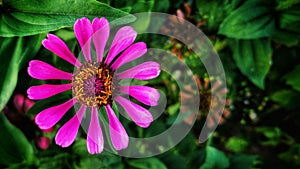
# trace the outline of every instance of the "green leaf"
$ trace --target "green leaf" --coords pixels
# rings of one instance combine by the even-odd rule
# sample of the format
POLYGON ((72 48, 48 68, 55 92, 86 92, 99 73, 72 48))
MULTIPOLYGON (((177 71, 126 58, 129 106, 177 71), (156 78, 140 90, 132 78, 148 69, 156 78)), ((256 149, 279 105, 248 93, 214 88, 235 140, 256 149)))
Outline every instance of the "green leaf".
POLYGON ((152 157, 151 158, 139 159, 130 160, 128 161, 128 165, 136 169, 167 169, 167 168, 159 159, 152 157))
POLYGON ((291 109, 295 108, 300 105, 298 104, 300 100, 300 94, 291 90, 280 90, 271 95, 271 99, 276 102, 280 103, 283 106, 289 109, 291 109))
POLYGON ((197 140, 194 135, 193 135, 189 133, 180 143, 176 146, 179 153, 184 156, 187 156, 196 149, 196 140, 197 140))
POLYGON ((239 137, 234 136, 230 138, 229 139, 226 143, 226 148, 231 151, 236 152, 241 152, 245 150, 247 148, 248 144, 247 140, 244 139, 239 137))
MULTIPOLYGON (((299 8, 300 10, 300 5, 298 5, 283 11, 279 14, 279 28, 291 30, 291 27, 293 27, 298 23, 299 25, 300 21, 300 13, 299 8)), ((297 32, 300 32, 300 31, 298 28, 297 30, 294 28, 297 32)))
POLYGON ((277 0, 278 2, 278 6, 277 4, 276 10, 281 10, 290 8, 291 6, 295 4, 300 3, 300 0, 277 0))
POLYGON ((161 0, 159 1, 154 1, 154 5, 153 10, 155 12, 167 12, 170 6, 170 4, 169 0, 161 0))
POLYGON ((201 165, 202 164, 204 163, 205 157, 205 153, 206 155, 205 149, 201 149, 199 150, 195 150, 190 153, 188 157, 188 162, 189 166, 188 164, 189 167, 187 168, 193 169, 197 168, 198 169, 201 165))
POLYGON ((176 169, 178 168, 183 169, 187 168, 187 160, 180 154, 176 152, 172 151, 169 151, 161 155, 160 159, 162 160, 167 167, 169 169, 176 169))
POLYGON ((288 150, 284 152, 279 154, 278 157, 284 161, 290 164, 292 163, 298 166, 300 166, 300 160, 299 162, 298 157, 300 157, 300 144, 294 144, 290 146, 288 150))
POLYGON ((272 37, 275 42, 282 44, 289 46, 294 46, 298 44, 299 44, 300 36, 300 28, 299 30, 300 22, 300 5, 299 5, 288 8, 282 11, 280 11, 278 18, 278 28, 272 37))
POLYGON ((16 86, 18 78, 18 74, 19 70, 24 66, 27 61, 34 57, 40 48, 41 46, 41 42, 45 35, 36 35, 30 37, 0 38, 0 45, 1 43, 0 52, 0 57, 1 63, 0 72, 2 76, 0 79, 0 110, 2 110, 5 105, 8 101, 12 94, 16 86))
POLYGON ((247 39, 255 39, 272 35, 275 30, 275 21, 271 12, 271 5, 265 1, 257 0, 251 0, 245 2, 242 6, 235 10, 227 17, 225 19, 221 24, 218 33, 225 35, 230 38, 247 39))
POLYGON ((229 167, 229 161, 227 157, 226 157, 224 153, 217 149, 213 147, 209 146, 207 146, 206 149, 206 156, 204 164, 199 168, 202 169, 224 169, 228 167, 229 167))
POLYGON ((258 162, 259 164, 258 157, 257 155, 251 155, 239 154, 235 154, 237 155, 233 155, 230 159, 230 164, 231 162, 230 168, 233 169, 248 169, 254 167, 258 162))
POLYGON ((263 146, 276 146, 281 143, 283 133, 282 132, 280 128, 276 127, 263 127, 263 126, 255 129, 256 133, 258 134, 260 133, 264 135, 265 137, 264 139, 258 140, 263 146))
POLYGON ((225 18, 228 14, 232 12, 241 2, 243 0, 219 1, 212 1, 209 3, 208 4, 206 0, 197 0, 196 3, 198 10, 201 16, 206 20, 206 24, 208 28, 208 30, 218 30, 218 28, 220 24, 225 18), (219 7, 222 6, 222 8, 219 7))
POLYGON ((287 46, 294 46, 298 44, 299 44, 300 38, 300 36, 292 32, 285 30, 280 29, 278 30, 273 34, 272 39, 273 40, 278 43, 281 44, 283 44, 287 46))
POLYGON ((250 40, 233 40, 228 42, 231 47, 233 51, 233 57, 238 67, 243 74, 248 77, 250 81, 263 90, 264 86, 264 80, 271 66, 271 62, 272 62, 271 58, 272 52, 271 43, 269 39, 265 38, 260 38, 262 39, 250 40))
POLYGON ((284 76, 284 79, 286 79, 286 83, 289 85, 290 85, 296 90, 300 92, 300 75, 299 77, 300 73, 300 65, 297 66, 290 72, 284 76))
POLYGON ((118 24, 128 23, 134 20, 136 18, 123 11, 113 8, 106 4, 99 2, 95 0, 79 0, 75 1, 71 0, 54 0, 50 1, 28 0, 17 0, 19 1, 11 0, 3 0, 4 13, 1 13, 0 28, 0 36, 8 37, 15 36, 24 36, 47 32, 57 30, 64 27, 71 27, 78 18, 87 17, 91 19, 97 17, 104 17, 111 21, 112 20, 119 19, 121 17, 128 16, 119 20, 118 20, 118 24))
POLYGON ((33 148, 24 135, 21 131, 10 123, 7 119, 3 113, 0 113, 0 133, 1 137, 0 142, 0 155, 1 153, 0 160, 0 164, 8 165, 10 164, 24 162, 22 161, 30 162, 33 160, 34 156, 33 148))

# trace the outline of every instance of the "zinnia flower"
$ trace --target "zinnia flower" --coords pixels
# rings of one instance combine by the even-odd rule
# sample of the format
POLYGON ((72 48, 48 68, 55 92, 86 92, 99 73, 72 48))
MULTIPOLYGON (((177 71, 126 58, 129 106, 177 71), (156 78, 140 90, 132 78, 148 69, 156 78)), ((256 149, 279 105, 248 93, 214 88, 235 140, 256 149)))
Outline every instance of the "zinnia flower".
POLYGON ((95 18, 92 23, 87 18, 83 18, 76 21, 74 25, 74 32, 81 48, 85 61, 79 61, 72 53, 64 42, 58 37, 52 34, 48 34, 47 38, 42 43, 44 47, 71 64, 75 66, 75 71, 71 73, 60 70, 44 62, 38 60, 34 60, 29 63, 28 72, 31 77, 42 80, 58 79, 59 80, 69 80, 71 83, 63 84, 45 84, 38 86, 32 86, 27 91, 29 98, 38 100, 47 98, 68 90, 72 90, 73 98, 59 105, 45 109, 36 116, 35 121, 41 129, 47 129, 53 127, 66 113, 71 108, 76 104, 80 107, 75 115, 59 129, 56 135, 55 140, 57 144, 63 147, 68 147, 74 142, 81 122, 87 109, 91 109, 90 122, 87 135, 87 148, 90 154, 101 153, 103 150, 103 137, 98 116, 98 111, 101 107, 105 108, 108 117, 110 137, 113 145, 116 150, 124 149, 128 147, 129 138, 124 128, 115 114, 111 105, 113 101, 122 106, 132 120, 140 127, 148 127, 153 120, 152 114, 145 108, 123 97, 129 95, 144 104, 150 106, 157 106, 160 95, 156 89, 145 86, 122 86, 118 83, 123 79, 133 78, 141 80, 148 80, 157 77, 160 72, 160 67, 158 63, 148 61, 124 71, 116 72, 121 66, 142 56, 147 52, 146 44, 142 42, 133 43, 138 33, 131 26, 125 26, 119 29, 115 35, 105 58, 104 49, 109 36, 110 30, 108 21, 104 18, 95 18), (92 43, 95 48, 95 54, 91 53, 92 43))

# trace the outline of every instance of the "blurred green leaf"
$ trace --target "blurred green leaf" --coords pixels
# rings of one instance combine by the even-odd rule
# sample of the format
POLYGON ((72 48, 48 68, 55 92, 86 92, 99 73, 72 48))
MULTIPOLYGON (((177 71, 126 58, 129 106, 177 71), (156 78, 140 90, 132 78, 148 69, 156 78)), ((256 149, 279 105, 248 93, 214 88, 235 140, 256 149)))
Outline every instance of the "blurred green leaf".
POLYGON ((236 152, 241 152, 245 150, 247 148, 248 144, 247 140, 244 139, 239 137, 234 136, 230 138, 229 139, 226 143, 226 145, 225 145, 228 150, 232 151, 238 153, 236 152))
POLYGON ((291 90, 281 90, 272 94, 271 97, 272 100, 279 103, 283 106, 289 109, 291 109, 295 108, 300 105, 298 104, 300 100, 300 94, 291 90))
POLYGON ((99 2, 95 0, 80 0, 76 1, 70 0, 54 0, 50 1, 28 0, 17 0, 19 1, 11 0, 3 0, 3 10, 4 12, 0 14, 1 19, 0 22, 0 36, 8 37, 15 36, 25 36, 57 30, 64 27, 71 27, 78 18, 87 17, 91 19, 95 17, 106 17, 109 21, 117 19, 121 17, 128 16, 119 21, 118 19, 118 24, 122 24, 130 22, 134 20, 135 18, 127 13, 122 11, 118 9, 113 8, 106 4, 99 2))
POLYGON ((202 169, 224 169, 228 167, 229 167, 229 161, 225 154, 219 150, 213 147, 209 146, 207 146, 206 149, 206 155, 204 164, 199 168, 202 169))
POLYGON ((0 142, 0 155, 1 153, 0 160, 0 164, 9 165, 9 164, 18 163, 25 161, 29 163, 33 160, 34 156, 33 148, 24 135, 21 131, 10 123, 7 119, 3 113, 0 113, 0 133, 1 137, 0 142))
POLYGON ((194 137, 195 136, 189 133, 177 146, 177 148, 180 154, 184 155, 182 156, 187 156, 196 149, 196 143, 198 140, 194 137))
POLYGON ((187 161, 183 156, 178 153, 174 151, 170 151, 168 152, 167 152, 163 154, 162 155, 161 159, 167 167, 169 169, 183 169, 187 168, 187 161))
POLYGON ((300 25, 300 5, 296 5, 287 9, 280 11, 278 18, 278 28, 272 37, 277 43, 284 44, 288 46, 291 46, 299 44, 300 36, 300 31, 299 27, 300 25))
POLYGON ((233 53, 233 57, 238 67, 242 73, 248 77, 250 81, 263 90, 264 86, 264 80, 271 66, 271 61, 272 49, 270 40, 265 38, 260 38, 262 39, 250 40, 231 40, 228 42, 232 49, 233 53))
POLYGON ((0 45, 1 43, 0 52, 0 59, 1 61, 0 72, 2 76, 0 79, 0 109, 1 111, 10 98, 16 86, 18 78, 18 73, 21 68, 32 58, 36 55, 41 46, 41 42, 45 35, 36 35, 34 36, 25 37, 5 38, 0 38, 0 45))
POLYGON ((76 169, 92 169, 90 168, 96 169, 111 168, 118 169, 122 169, 124 168, 122 163, 121 162, 121 158, 117 156, 106 152, 102 152, 101 155, 95 156, 90 155, 86 155, 86 157, 81 157, 79 161, 79 164, 74 167, 76 169))
POLYGON ((276 10, 281 10, 290 8, 291 6, 295 4, 300 3, 300 0, 277 0, 278 6, 277 4, 276 10))
POLYGON ((158 159, 154 157, 149 157, 151 158, 137 159, 129 160, 128 163, 128 165, 135 169, 167 169, 167 167, 158 159))
POLYGON ((280 30, 278 30, 273 34, 272 39, 273 40, 278 43, 281 44, 283 44, 289 46, 294 46, 298 44, 299 44, 300 38, 300 36, 296 35, 296 34, 286 30, 278 29, 280 30))
POLYGON ((290 85, 296 90, 300 92, 300 65, 299 65, 295 67, 291 72, 284 76, 284 79, 286 79, 286 83, 289 85, 290 85))
POLYGON ((258 38, 267 37, 273 34, 275 30, 275 20, 271 12, 272 5, 268 3, 269 1, 254 0, 250 0, 245 2, 242 6, 235 10, 227 17, 225 19, 221 24, 218 33, 221 34, 228 36, 226 37, 241 39, 254 39, 258 38))
POLYGON ((280 154, 279 153, 279 158, 289 163, 292 163, 299 166, 300 164, 299 157, 300 159, 300 144, 293 144, 288 150, 280 154))
POLYGON ((173 116, 173 115, 177 114, 180 107, 181 106, 180 103, 176 103, 174 104, 170 106, 169 105, 167 111, 169 115, 173 116))
POLYGON ((86 146, 86 140, 81 138, 78 138, 74 143, 72 147, 73 154, 74 154, 78 155, 80 160, 76 161, 73 161, 73 166, 75 166, 71 168, 80 169, 91 169, 89 168, 98 169, 109 168, 120 169, 124 168, 122 163, 121 162, 121 157, 117 155, 111 153, 104 150, 100 155, 92 155, 88 153, 86 146))
POLYGON ((144 32, 148 27, 150 23, 151 19, 151 12, 154 5, 154 0, 139 0, 132 4, 132 13, 136 13, 145 12, 140 15, 138 14, 136 15, 137 19, 137 20, 130 25, 139 33, 144 33, 144 32), (148 12, 150 13, 145 13, 148 12))
POLYGON ((167 12, 167 11, 169 8, 170 4, 169 0, 162 0, 158 1, 154 1, 154 5, 153 10, 155 12, 167 12))
POLYGON ((279 27, 283 29, 286 28, 288 30, 292 30, 294 28, 296 32, 300 32, 300 30, 298 29, 295 29, 296 28, 294 27, 299 25, 300 21, 300 13, 299 8, 300 10, 300 5, 296 6, 294 6, 286 10, 282 11, 281 12, 279 16, 279 27), (299 24, 298 25, 294 25, 297 24, 299 24))
POLYGON ((198 0, 196 1, 198 10, 203 19, 207 20, 206 21, 207 26, 209 30, 217 30, 219 26, 228 14, 230 13, 240 4, 242 0, 233 0, 227 1, 229 0, 219 1, 211 1, 208 4, 206 0, 198 0), (222 8, 219 7, 222 6, 222 8))
POLYGON ((188 161, 189 167, 187 168, 192 169, 198 169, 204 161, 205 159, 205 149, 201 149, 199 150, 195 150, 190 153, 188 157, 188 161))
POLYGON ((233 169, 248 169, 254 167, 258 162, 259 164, 258 157, 257 155, 250 155, 240 154, 237 154, 233 155, 230 159, 230 168, 233 169))
POLYGON ((258 127, 257 129, 256 127, 256 132, 259 133, 263 134, 267 139, 268 140, 263 139, 265 140, 260 140, 260 143, 265 146, 275 146, 279 144, 281 140, 282 132, 280 128, 276 127, 258 127))

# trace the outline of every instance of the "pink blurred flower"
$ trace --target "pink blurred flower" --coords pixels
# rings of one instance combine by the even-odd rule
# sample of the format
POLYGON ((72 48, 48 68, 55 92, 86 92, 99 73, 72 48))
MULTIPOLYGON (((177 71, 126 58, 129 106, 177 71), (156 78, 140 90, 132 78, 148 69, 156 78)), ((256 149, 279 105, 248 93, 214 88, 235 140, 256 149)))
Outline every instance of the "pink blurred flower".
POLYGON ((43 136, 41 137, 36 137, 36 139, 35 140, 39 148, 43 150, 47 150, 49 148, 50 144, 50 139, 47 137, 43 136))
MULTIPOLYGON (((35 117, 32 118, 25 113, 35 104, 35 102, 27 98, 22 94, 15 94, 13 98, 13 106, 16 111, 12 113, 8 107, 6 107, 4 112, 7 117, 12 124, 13 124, 21 130, 29 140, 34 139, 37 145, 40 149, 44 150, 48 149, 48 148, 50 144, 50 139, 40 134, 37 134, 36 130, 38 129, 34 123, 33 121, 35 117)), ((53 131, 53 127, 46 130, 48 131, 40 130, 44 133, 53 131)))
POLYGON ((87 137, 87 148, 90 154, 101 153, 103 150, 103 137, 98 118, 98 109, 104 107, 108 117, 111 141, 115 149, 119 150, 127 148, 129 139, 127 133, 115 114, 112 108, 111 103, 115 101, 122 106, 132 120, 140 127, 148 127, 153 120, 152 114, 146 109, 120 95, 129 95, 144 104, 150 106, 157 106, 160 95, 156 89, 145 86, 121 86, 118 82, 123 79, 133 78, 141 80, 147 80, 152 79, 158 76, 160 72, 160 67, 158 63, 154 62, 146 62, 124 71, 116 72, 119 67, 144 55, 147 51, 146 43, 141 42, 133 43, 138 33, 131 26, 125 26, 119 29, 115 35, 106 57, 104 57, 104 49, 109 36, 110 30, 108 21, 104 18, 95 18, 91 23, 87 18, 83 18, 76 21, 74 25, 74 31, 82 51, 85 61, 81 62, 75 57, 64 42, 58 37, 52 34, 48 34, 47 38, 42 42, 43 46, 76 67, 75 73, 71 73, 60 70, 44 62, 38 60, 34 60, 29 63, 28 72, 31 77, 42 80, 58 79, 61 80, 69 80, 71 83, 58 85, 52 84, 45 84, 38 86, 32 86, 27 91, 29 98, 38 100, 47 98, 68 90, 72 90, 73 98, 59 105, 45 109, 36 116, 35 121, 41 129, 48 129, 54 126, 65 114, 68 110, 77 103, 80 107, 76 114, 60 128, 55 138, 56 143, 63 147, 68 147, 74 142, 81 122, 87 109, 91 109, 91 117, 87 137), (96 51, 93 57, 91 52, 93 42, 96 51))
POLYGON ((13 99, 13 102, 15 107, 18 112, 23 114, 29 110, 34 104, 35 102, 29 99, 24 97, 24 95, 20 94, 16 94, 13 99))

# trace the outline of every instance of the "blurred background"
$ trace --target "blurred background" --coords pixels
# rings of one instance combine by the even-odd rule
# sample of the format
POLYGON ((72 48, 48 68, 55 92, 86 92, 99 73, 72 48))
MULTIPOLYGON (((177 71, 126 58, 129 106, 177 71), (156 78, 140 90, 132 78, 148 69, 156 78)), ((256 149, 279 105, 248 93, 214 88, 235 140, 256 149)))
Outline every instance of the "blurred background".
MULTIPOLYGON (((219 169, 300 168, 300 112, 300 50, 299 46, 300 34, 300 0, 272 0, 268 1, 254 0, 192 0, 186 1, 172 0, 99 0, 54 0, 50 1, 36 0, 0 0, 0 112, 0 168, 76 168, 80 169, 91 168, 102 169, 106 168, 119 169, 219 169), (186 137, 172 149, 157 156, 139 159, 122 157, 105 151, 101 154, 91 156, 86 149, 86 134, 81 129, 75 142, 69 148, 62 148, 56 145, 53 138, 60 127, 70 117, 66 117, 56 126, 48 130, 40 130, 34 122, 35 115, 45 108, 55 105, 73 96, 70 91, 41 101, 34 101, 27 98, 26 90, 31 86, 45 83, 45 81, 31 79, 27 73, 28 62, 33 59, 39 59, 71 73, 74 68, 41 46, 41 42, 49 32, 61 37, 76 55, 80 49, 72 28, 76 19, 83 17, 106 17, 110 21, 138 12, 159 12, 171 14, 158 29, 166 33, 177 33, 176 25, 183 24, 182 19, 189 21, 201 30, 208 38, 222 61, 227 81, 226 87, 215 77, 209 77, 198 55, 176 38, 147 35, 138 37, 138 41, 145 41, 149 48, 159 48, 167 51, 182 62, 188 65, 198 86, 201 99, 198 115, 193 126, 194 117, 187 116, 182 122, 186 126, 193 125, 192 129, 186 137), (206 118, 209 127, 221 122, 214 133, 210 135, 208 141, 200 144, 198 138, 206 118), (208 115, 208 109, 216 107, 221 103, 225 104, 224 112, 217 112, 208 115), (227 94, 227 98, 212 97, 211 91, 218 91, 227 94)), ((188 113, 180 109, 180 98, 189 101, 192 92, 187 85, 184 91, 180 91, 176 82, 169 74, 163 72, 157 79, 139 83, 160 89, 167 97, 166 109, 160 118, 154 121, 148 129, 142 129, 125 120, 121 119, 129 135, 133 137, 151 137, 163 132, 171 126, 179 113, 188 113)), ((130 24, 134 19, 130 17, 120 21, 120 24, 130 24)), ((135 26, 141 31, 148 29, 147 23, 135 26)), ((144 23, 153 21, 149 16, 144 23)), ((64 81, 52 81, 59 84, 64 81)), ((69 114, 75 113, 72 108, 69 114)))

